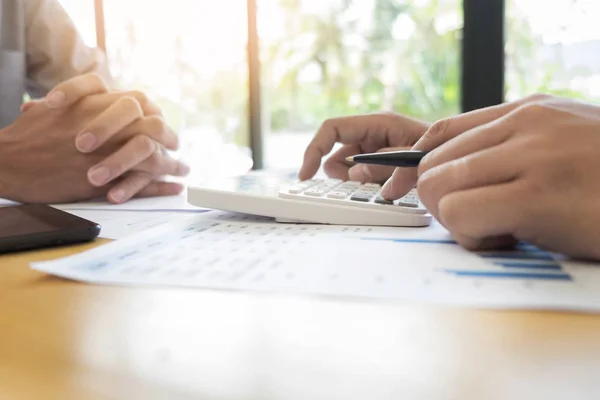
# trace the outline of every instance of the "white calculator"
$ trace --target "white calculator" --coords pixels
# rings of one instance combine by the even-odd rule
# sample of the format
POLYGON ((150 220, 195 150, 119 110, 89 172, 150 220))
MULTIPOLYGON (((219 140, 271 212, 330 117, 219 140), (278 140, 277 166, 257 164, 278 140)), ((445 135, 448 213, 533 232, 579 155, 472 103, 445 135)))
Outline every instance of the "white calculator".
POLYGON ((423 206, 414 190, 401 199, 391 202, 380 197, 380 185, 333 179, 313 179, 302 182, 287 180, 280 177, 248 174, 243 176, 223 179, 213 182, 205 182, 200 185, 188 187, 187 199, 190 204, 199 207, 271 217, 280 222, 297 223, 315 223, 345 225, 397 226, 410 227, 428 226, 433 218, 423 206))

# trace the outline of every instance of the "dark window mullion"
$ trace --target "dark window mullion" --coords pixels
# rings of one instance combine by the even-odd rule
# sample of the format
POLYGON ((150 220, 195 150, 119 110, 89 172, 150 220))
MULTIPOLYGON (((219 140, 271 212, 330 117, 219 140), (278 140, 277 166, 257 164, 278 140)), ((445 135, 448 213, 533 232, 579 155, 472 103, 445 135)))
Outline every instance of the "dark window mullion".
POLYGON ((464 23, 462 43, 461 94, 462 111, 465 112, 501 103, 504 101, 504 73, 505 67, 504 34, 505 0, 463 0, 464 23))
POLYGON ((257 24, 257 0, 247 0, 248 31, 247 48, 249 83, 249 101, 248 108, 250 147, 252 152, 253 164, 253 169, 262 169, 264 161, 263 152, 263 139, 261 111, 261 90, 259 46, 259 38, 257 24))

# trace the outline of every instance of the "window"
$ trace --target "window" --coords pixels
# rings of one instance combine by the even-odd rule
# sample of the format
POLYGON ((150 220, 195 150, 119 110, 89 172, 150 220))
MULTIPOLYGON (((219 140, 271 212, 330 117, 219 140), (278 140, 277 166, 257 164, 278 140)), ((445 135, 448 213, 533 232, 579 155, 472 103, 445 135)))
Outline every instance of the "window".
POLYGON ((59 2, 64 9, 68 12, 82 37, 85 43, 89 46, 97 46, 96 34, 94 4, 93 0, 88 1, 76 0, 59 0, 59 2))
POLYGON ((546 92, 570 97, 583 98, 593 101, 600 101, 600 31, 598 27, 598 18, 600 14, 600 4, 595 0, 553 0, 551 6, 545 7, 544 12, 539 12, 540 2, 536 0, 507 0, 506 46, 507 64, 506 81, 507 81, 506 96, 508 101, 536 92, 546 92))
MULTIPOLYGON (((248 122, 246 105, 248 96, 246 45, 247 30, 246 5, 244 0, 197 1, 181 0, 160 1, 132 0, 105 0, 106 37, 108 58, 112 72, 123 87, 144 91, 161 106, 169 123, 180 134, 182 145, 181 156, 193 166, 194 171, 210 171, 214 173, 238 166, 222 161, 228 152, 240 152, 239 146, 248 147, 248 122)), ((247 156, 242 158, 242 173, 252 165, 245 162, 247 156)))
MULTIPOLYGON (((247 21, 245 0, 196 1, 172 0, 165 2, 138 0, 104 0, 107 55, 110 69, 121 89, 142 91, 160 106, 169 125, 178 132, 182 144, 180 156, 193 166, 193 171, 230 174, 244 172, 250 168, 247 109, 248 87, 246 52, 247 21)), ((61 0, 80 28, 94 27, 93 18, 93 0, 61 0), (92 21, 89 25, 89 9, 92 21)), ((91 34, 95 36, 95 27, 91 34)))
MULTIPOLYGON (((430 120, 499 101, 516 99, 534 92, 545 92, 600 101, 600 30, 596 29, 600 7, 595 0, 554 0, 540 13, 540 0, 271 0, 171 1, 104 0, 108 56, 111 69, 123 87, 146 91, 163 108, 168 121, 181 134, 185 159, 208 163, 211 173, 229 167, 228 163, 213 167, 222 154, 215 146, 248 158, 251 129, 256 128, 254 116, 249 112, 248 19, 257 19, 260 68, 260 86, 253 80, 253 87, 260 87, 259 109, 261 122, 257 131, 264 136, 264 165, 273 168, 296 168, 300 163, 305 146, 323 121, 331 117, 382 110, 392 110, 430 120), (504 18, 504 42, 501 34, 502 14, 504 18), (461 65, 466 74, 461 82, 461 65)), ((94 43, 93 0, 59 0, 73 16, 88 43, 94 43)), ((248 164, 241 162, 236 168, 243 170, 248 164)))
POLYGON ((411 2, 388 0, 258 0, 258 24, 261 50, 263 127, 266 167, 298 167, 307 143, 324 120, 331 117, 385 110, 392 110, 431 120, 457 113, 460 105, 459 79, 460 31, 462 27, 461 3, 457 0, 426 0, 411 2))

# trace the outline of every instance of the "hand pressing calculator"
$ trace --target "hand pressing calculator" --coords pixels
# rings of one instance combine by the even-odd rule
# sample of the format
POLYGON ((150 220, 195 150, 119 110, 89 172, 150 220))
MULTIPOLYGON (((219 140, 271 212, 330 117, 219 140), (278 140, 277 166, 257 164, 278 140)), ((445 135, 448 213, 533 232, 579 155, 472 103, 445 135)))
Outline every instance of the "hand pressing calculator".
POLYGON ((255 176, 247 175, 188 187, 188 202, 194 206, 275 218, 278 222, 299 223, 315 223, 345 225, 397 226, 411 227, 426 226, 431 223, 432 217, 419 201, 416 191, 412 191, 402 198, 393 202, 383 199, 380 195, 380 185, 333 179, 315 179, 299 182, 295 182, 272 176, 255 176))

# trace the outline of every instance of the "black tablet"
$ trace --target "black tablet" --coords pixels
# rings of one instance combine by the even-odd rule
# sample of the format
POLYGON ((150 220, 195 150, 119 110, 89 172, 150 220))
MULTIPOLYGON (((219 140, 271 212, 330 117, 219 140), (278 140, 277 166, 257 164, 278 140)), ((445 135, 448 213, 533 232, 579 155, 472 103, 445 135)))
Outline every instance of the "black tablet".
POLYGON ((98 224, 46 205, 36 204, 20 205, 4 207, 0 207, 0 253, 4 253, 84 242, 93 240, 99 235, 101 228, 98 224))

